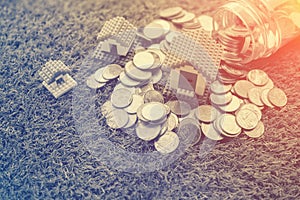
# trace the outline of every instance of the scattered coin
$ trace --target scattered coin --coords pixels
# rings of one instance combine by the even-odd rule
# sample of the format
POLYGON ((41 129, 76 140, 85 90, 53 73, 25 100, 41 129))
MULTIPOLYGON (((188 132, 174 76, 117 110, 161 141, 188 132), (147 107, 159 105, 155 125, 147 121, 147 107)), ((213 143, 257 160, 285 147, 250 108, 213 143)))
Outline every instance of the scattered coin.
POLYGON ((223 94, 227 93, 231 90, 232 86, 231 84, 226 84, 226 85, 222 83, 221 83, 217 80, 215 81, 210 85, 210 89, 213 93, 218 94, 223 94))
POLYGON ((127 124, 123 127, 125 129, 133 127, 135 125, 137 121, 137 115, 135 114, 129 114, 128 116, 128 120, 127 124))
POLYGON ((229 92, 225 94, 216 95, 218 94, 211 93, 210 98, 211 102, 216 105, 225 105, 231 102, 233 97, 231 96, 233 96, 232 93, 229 92))
POLYGON ((124 71, 122 72, 121 73, 119 77, 120 78, 120 82, 124 85, 129 87, 133 87, 137 86, 142 82, 134 80, 127 76, 124 71))
POLYGON ((157 84, 162 78, 163 74, 161 69, 157 69, 155 73, 152 73, 151 81, 153 84, 157 84))
POLYGON ((163 95, 159 92, 155 90, 150 90, 146 92, 144 96, 144 102, 146 103, 153 102, 157 102, 164 103, 164 99, 163 95))
POLYGON ((151 22, 155 23, 160 24, 163 29, 165 35, 166 34, 169 32, 170 32, 171 28, 171 25, 168 21, 160 19, 157 19, 151 22))
POLYGON ((224 137, 217 131, 212 123, 202 123, 201 125, 202 133, 208 138, 212 140, 218 141, 224 139, 224 137))
POLYGON ((187 102, 175 100, 171 100, 173 101, 168 101, 166 104, 169 106, 171 111, 178 116, 185 116, 189 114, 191 110, 191 107, 187 102))
POLYGON ((271 89, 266 89, 262 91, 261 96, 261 100, 263 103, 265 105, 271 108, 275 107, 271 104, 271 103, 268 98, 268 94, 270 90, 271 89))
POLYGON ((248 92, 248 98, 250 101, 251 102, 256 105, 260 107, 265 105, 263 103, 261 100, 261 95, 262 91, 261 89, 257 87, 255 87, 251 88, 248 92))
POLYGON ((108 126, 114 129, 116 129, 123 128, 128 122, 129 118, 128 113, 121 109, 115 109, 106 115, 106 122, 108 126))
POLYGON ((155 61, 154 57, 153 56, 150 52, 144 51, 142 52, 140 52, 134 55, 133 60, 134 65, 139 69, 144 70, 150 69, 153 65, 155 61))
POLYGON ((205 123, 209 123, 214 121, 217 118, 218 112, 213 106, 209 105, 199 105, 195 111, 195 117, 200 121, 205 123))
POLYGON ((150 141, 154 139, 159 135, 161 130, 161 126, 159 125, 152 125, 141 121, 137 123, 136 129, 136 133, 139 138, 145 141, 150 141))
POLYGON ((167 131, 164 135, 161 136, 158 140, 154 142, 155 149, 159 152, 163 154, 167 154, 172 152, 176 150, 180 143, 179 138, 176 133, 175 133, 171 131, 167 131))
POLYGON ((144 27, 143 32, 143 33, 147 38, 152 39, 157 39, 162 37, 165 33, 164 27, 160 24, 153 22, 149 24, 144 27))
POLYGON ((220 116, 220 126, 222 130, 228 134, 232 135, 236 135, 241 133, 241 131, 242 131, 240 127, 237 123, 236 121, 236 117, 234 115, 230 114, 224 114, 220 116))
POLYGON ((124 88, 120 88, 112 93, 111 98, 112 105, 117 108, 124 108, 130 105, 132 101, 132 94, 130 90, 124 88))
POLYGON ((102 75, 104 79, 109 80, 111 80, 117 78, 123 70, 123 69, 120 65, 116 64, 110 64, 105 67, 102 75))
POLYGON ((102 115, 106 117, 113 109, 113 107, 111 101, 106 101, 101 107, 101 111, 102 115))
POLYGON ((96 81, 94 75, 94 74, 90 76, 89 76, 86 81, 87 86, 92 89, 97 89, 102 87, 106 85, 106 83, 101 83, 96 81))
POLYGON ((94 77, 97 82, 104 83, 108 82, 110 80, 108 80, 103 77, 103 73, 106 68, 107 67, 101 67, 103 68, 99 68, 94 74, 94 77))
POLYGON ((213 29, 213 18, 207 15, 200 15, 198 18, 199 21, 201 25, 204 29, 205 30, 209 32, 211 32, 213 29))
MULTIPOLYGON (((139 69, 134 65, 132 61, 128 61, 130 62, 126 63, 125 68, 125 72, 127 76, 134 80, 139 81, 145 81, 150 80, 150 79, 152 75, 153 74, 149 71, 144 71, 139 69)), ((152 54, 151 56, 153 57, 152 54)))
POLYGON ((236 82, 233 87, 234 87, 234 90, 237 95, 243 98, 248 98, 248 92, 251 88, 255 87, 252 83, 246 80, 240 80, 236 82))
POLYGON ((171 21, 175 24, 183 24, 191 21, 195 18, 195 14, 193 13, 186 12, 184 16, 180 18, 174 19, 171 21))
POLYGON ((132 96, 132 100, 130 105, 129 106, 124 108, 124 110, 130 114, 135 114, 140 106, 143 104, 144 104, 144 99, 143 97, 139 95, 133 94, 132 96))
POLYGON ((177 115, 173 114, 175 113, 170 113, 169 117, 168 115, 167 123, 168 125, 167 130, 170 131, 171 131, 178 127, 179 123, 179 121, 177 115))
POLYGON ((237 96, 233 95, 232 98, 231 102, 228 104, 223 106, 219 106, 220 109, 225 112, 234 112, 238 110, 240 108, 241 104, 241 98, 240 100, 237 96))
POLYGON ((245 109, 246 109, 253 111, 257 116, 259 121, 260 120, 262 119, 262 113, 260 109, 255 105, 251 103, 245 103, 245 104, 241 106, 240 110, 245 109))
POLYGON ((177 134, 178 134, 179 139, 184 143, 189 144, 192 146, 193 146, 199 142, 201 138, 201 130, 199 122, 196 119, 187 117, 180 122, 177 134))
POLYGON ((170 7, 172 8, 168 8, 163 10, 159 12, 160 17, 165 18, 169 18, 177 15, 181 13, 184 10, 180 7, 170 7))
POLYGON ((255 85, 259 86, 263 86, 264 85, 269 81, 269 77, 268 76, 263 70, 256 69, 249 71, 249 72, 247 76, 247 79, 255 85))
POLYGON ((262 121, 259 121, 257 125, 254 129, 250 130, 244 130, 244 133, 248 136, 252 138, 256 138, 261 137, 264 133, 265 129, 264 125, 262 121))
POLYGON ((256 127, 259 121, 257 114, 255 114, 252 110, 246 109, 242 109, 238 111, 236 115, 236 121, 239 126, 244 129, 249 130, 250 130, 256 127))
POLYGON ((284 107, 287 103, 287 97, 283 90, 280 89, 275 87, 276 88, 271 89, 268 93, 268 98, 272 105, 276 106, 277 107, 284 107))
POLYGON ((165 116, 166 118, 166 110, 163 104, 158 102, 150 102, 145 104, 141 111, 142 112, 142 116, 146 119, 150 121, 157 121, 163 119, 165 116))

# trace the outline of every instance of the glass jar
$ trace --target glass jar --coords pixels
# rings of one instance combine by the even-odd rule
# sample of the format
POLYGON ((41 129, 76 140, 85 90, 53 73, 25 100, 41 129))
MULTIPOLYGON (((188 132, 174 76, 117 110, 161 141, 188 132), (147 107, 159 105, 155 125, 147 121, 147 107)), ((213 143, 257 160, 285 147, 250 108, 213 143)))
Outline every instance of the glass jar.
POLYGON ((241 67, 250 62, 259 58, 267 57, 271 55, 275 52, 282 46, 299 35, 300 35, 300 0, 233 0, 220 7, 216 12, 214 16, 214 30, 213 34, 216 40, 223 45, 224 49, 223 61, 232 66, 239 66, 241 67))

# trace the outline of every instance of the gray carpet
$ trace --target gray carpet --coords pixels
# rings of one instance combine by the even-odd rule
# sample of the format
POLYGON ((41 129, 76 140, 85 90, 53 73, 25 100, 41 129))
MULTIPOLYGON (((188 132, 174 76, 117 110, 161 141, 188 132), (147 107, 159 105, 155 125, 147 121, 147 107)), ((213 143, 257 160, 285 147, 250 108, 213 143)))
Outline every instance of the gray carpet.
MULTIPOLYGON (((153 171, 144 173, 119 171, 92 155, 79 136, 74 121, 74 114, 72 108, 72 91, 57 100, 41 85, 37 72, 43 64, 49 60, 60 59, 73 70, 71 75, 75 77, 84 66, 88 56, 97 44, 96 37, 105 21, 116 16, 123 16, 137 26, 142 26, 156 18, 159 10, 170 6, 179 5, 189 11, 199 14, 203 13, 210 14, 217 7, 225 2, 220 0, 192 1, 177 0, 173 2, 164 0, 156 1, 119 1, 115 0, 103 1, 85 1, 73 0, 59 1, 26 0, 22 1, 1 1, 0 22, 0 131, 0 198, 5 199, 300 199, 300 113, 299 89, 300 67, 300 38, 293 41, 270 58, 251 63, 250 67, 264 69, 273 80, 276 86, 283 88, 289 98, 287 106, 281 109, 264 109, 263 120, 267 129, 264 136, 258 139, 250 139, 244 135, 213 144, 213 148, 204 152, 204 144, 189 148, 175 160, 153 171)), ((102 102, 109 94, 113 82, 97 94, 102 102)), ((106 130, 107 134, 113 134, 112 139, 119 138, 128 139, 121 133, 106 130)))

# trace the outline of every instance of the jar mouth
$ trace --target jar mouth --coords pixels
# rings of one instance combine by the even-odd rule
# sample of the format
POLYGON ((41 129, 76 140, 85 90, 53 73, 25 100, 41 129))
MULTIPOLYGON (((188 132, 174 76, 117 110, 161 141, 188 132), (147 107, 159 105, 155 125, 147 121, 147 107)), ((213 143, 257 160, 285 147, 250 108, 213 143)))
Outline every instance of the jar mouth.
POLYGON ((214 31, 216 38, 223 46, 225 51, 224 56, 224 61, 229 64, 236 65, 242 65, 247 63, 260 57, 264 57, 266 53, 265 43, 268 39, 268 35, 266 33, 265 21, 267 21, 265 13, 263 13, 257 8, 249 2, 243 1, 238 2, 230 2, 219 9, 214 16, 214 31), (223 37, 225 33, 227 37, 223 37), (231 39, 229 41, 228 35, 231 39))

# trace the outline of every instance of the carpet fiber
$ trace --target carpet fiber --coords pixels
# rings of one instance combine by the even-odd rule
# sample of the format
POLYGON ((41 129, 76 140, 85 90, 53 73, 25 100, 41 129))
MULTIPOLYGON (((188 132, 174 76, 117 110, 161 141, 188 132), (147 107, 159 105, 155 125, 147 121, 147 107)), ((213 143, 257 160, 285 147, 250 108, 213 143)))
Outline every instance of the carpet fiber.
MULTIPOLYGON (((158 16, 158 10, 178 4, 190 12, 210 14, 219 6, 226 2, 221 0, 173 1, 162 0, 132 1, 103 0, 93 1, 68 0, 62 1, 25 0, 23 1, 1 1, 0 22, 0 166, 0 199, 7 199, 300 199, 300 94, 300 37, 281 49, 272 57, 251 63, 249 67, 262 69, 267 72, 277 86, 283 89, 288 97, 288 105, 281 109, 267 109, 263 111, 263 121, 266 127, 266 132, 261 138, 251 139, 244 135, 217 143, 204 157, 201 144, 190 148, 174 162, 154 171, 146 173, 129 173, 115 170, 93 156, 77 134, 72 107, 72 91, 56 100, 41 84, 37 72, 46 61, 60 59, 73 70, 70 76, 75 76, 81 69, 87 57, 97 44, 96 37, 105 21, 116 16, 123 16, 136 26, 143 26, 158 16)), ((99 98, 103 101, 108 95, 109 88, 105 88, 99 98)), ((122 137, 120 133, 111 132, 117 137, 122 137)))

